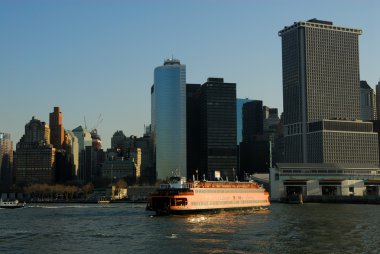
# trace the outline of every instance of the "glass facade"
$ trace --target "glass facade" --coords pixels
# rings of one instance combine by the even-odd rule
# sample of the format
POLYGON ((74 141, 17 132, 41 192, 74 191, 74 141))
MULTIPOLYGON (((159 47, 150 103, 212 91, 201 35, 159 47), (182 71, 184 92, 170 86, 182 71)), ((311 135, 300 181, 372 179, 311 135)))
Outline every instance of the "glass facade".
POLYGON ((207 179, 211 180, 215 178, 215 172, 219 170, 220 176, 224 179, 234 179, 237 167, 236 124, 236 83, 225 83, 223 78, 208 78, 207 82, 202 85, 201 90, 201 115, 202 119, 201 126, 201 172, 203 173, 198 175, 202 176, 204 172, 207 179))
POLYGON ((156 68, 154 72, 154 84, 151 90, 151 106, 152 134, 154 145, 154 154, 157 179, 165 179, 171 176, 173 171, 179 171, 182 176, 186 176, 187 172, 186 165, 186 65, 181 65, 178 60, 170 59, 165 61, 164 65, 156 68))
POLYGON ((243 120, 242 121, 243 117, 242 112, 243 104, 247 102, 254 101, 252 100, 247 98, 243 99, 241 98, 237 98, 236 102, 237 126, 237 144, 238 146, 243 139, 242 138, 243 120))

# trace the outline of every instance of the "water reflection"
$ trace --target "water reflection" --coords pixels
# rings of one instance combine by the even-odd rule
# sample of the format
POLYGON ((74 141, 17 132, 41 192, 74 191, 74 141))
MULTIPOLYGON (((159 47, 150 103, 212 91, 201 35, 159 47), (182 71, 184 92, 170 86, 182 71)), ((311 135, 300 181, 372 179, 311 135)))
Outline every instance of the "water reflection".
POLYGON ((124 253, 152 253, 157 254, 166 253, 289 253, 379 253, 380 235, 380 206, 372 205, 316 204, 293 205, 273 204, 269 211, 249 212, 225 212, 214 214, 204 214, 184 216, 152 216, 142 208, 126 204, 120 204, 111 209, 102 209, 95 205, 46 205, 46 207, 35 207, 11 211, 5 209, 0 211, 0 253, 124 253))

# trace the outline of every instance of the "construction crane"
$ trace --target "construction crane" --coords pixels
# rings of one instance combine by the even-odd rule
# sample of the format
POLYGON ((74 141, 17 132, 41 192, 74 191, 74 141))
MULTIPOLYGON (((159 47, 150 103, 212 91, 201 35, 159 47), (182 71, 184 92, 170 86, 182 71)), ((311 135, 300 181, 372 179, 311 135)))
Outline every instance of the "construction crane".
POLYGON ((97 131, 98 126, 102 123, 103 119, 101 114, 99 114, 97 121, 92 129, 92 131, 98 132, 97 131))
MULTIPOLYGON (((92 130, 89 130, 92 134, 92 132, 96 133, 97 131, 97 129, 101 123, 102 123, 103 119, 101 114, 100 113, 95 124, 91 129, 92 130)), ((87 126, 86 116, 84 116, 84 126, 86 130, 88 130, 87 126)))
MULTIPOLYGON (((99 114, 98 118, 95 124, 91 129, 90 132, 92 140, 92 145, 95 150, 97 150, 101 149, 101 139, 97 132, 97 129, 99 125, 100 125, 103 120, 102 116, 103 115, 99 114)), ((85 127, 86 130, 88 130, 87 127, 86 117, 84 117, 85 127)))
POLYGON ((86 117, 84 115, 84 120, 85 130, 87 130, 87 126, 86 117))

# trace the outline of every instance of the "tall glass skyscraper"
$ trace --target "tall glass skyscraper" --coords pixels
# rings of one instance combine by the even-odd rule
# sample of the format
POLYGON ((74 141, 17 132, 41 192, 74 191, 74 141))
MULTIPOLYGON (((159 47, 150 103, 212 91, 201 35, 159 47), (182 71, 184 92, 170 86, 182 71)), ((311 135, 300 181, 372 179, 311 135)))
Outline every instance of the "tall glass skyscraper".
POLYGON ((164 61, 164 65, 154 69, 154 83, 151 90, 151 112, 152 134, 154 149, 154 157, 157 179, 164 179, 171 176, 173 171, 178 170, 182 176, 186 176, 187 172, 186 163, 186 66, 180 64, 180 61, 175 59, 169 59, 164 61))

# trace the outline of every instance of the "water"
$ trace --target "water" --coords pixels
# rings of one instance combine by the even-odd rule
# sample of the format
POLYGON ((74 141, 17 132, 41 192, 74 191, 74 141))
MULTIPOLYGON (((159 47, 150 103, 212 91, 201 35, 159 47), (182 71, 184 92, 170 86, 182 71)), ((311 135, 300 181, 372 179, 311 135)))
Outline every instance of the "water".
POLYGON ((380 205, 319 204, 290 205, 286 204, 272 204, 270 211, 250 212, 223 212, 218 214, 157 217, 146 211, 144 204, 120 204, 94 205, 50 204, 30 204, 27 208, 14 210, 0 209, 0 253, 150 253, 158 254, 165 253, 270 253, 380 253, 380 205))

